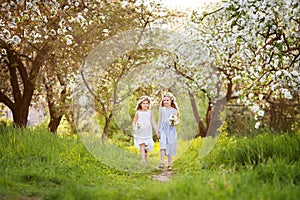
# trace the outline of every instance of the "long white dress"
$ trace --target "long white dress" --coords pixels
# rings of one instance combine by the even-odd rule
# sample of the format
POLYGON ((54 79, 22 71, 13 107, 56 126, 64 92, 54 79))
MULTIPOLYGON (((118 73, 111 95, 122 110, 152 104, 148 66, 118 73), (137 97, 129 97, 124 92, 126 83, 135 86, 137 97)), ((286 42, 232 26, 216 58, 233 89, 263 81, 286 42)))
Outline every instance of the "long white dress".
POLYGON ((152 113, 149 109, 148 111, 137 111, 138 117, 137 123, 135 123, 140 125, 139 127, 137 126, 135 127, 134 142, 135 147, 139 149, 139 144, 143 144, 143 142, 146 146, 146 150, 148 151, 152 151, 154 146, 153 136, 152 134, 151 117, 152 113))

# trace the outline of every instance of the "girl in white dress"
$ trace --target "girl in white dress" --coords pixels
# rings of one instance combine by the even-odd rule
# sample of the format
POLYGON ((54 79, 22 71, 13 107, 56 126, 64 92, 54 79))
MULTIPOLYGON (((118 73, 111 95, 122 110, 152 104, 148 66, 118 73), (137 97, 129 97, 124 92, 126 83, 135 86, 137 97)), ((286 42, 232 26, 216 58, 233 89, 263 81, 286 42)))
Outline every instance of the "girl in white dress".
POLYGON ((140 151, 142 158, 142 163, 145 164, 147 160, 148 152, 153 150, 154 144, 152 130, 152 126, 156 131, 157 133, 157 126, 154 119, 152 111, 150 109, 150 97, 146 96, 142 96, 137 103, 136 112, 133 122, 134 132, 135 132, 134 137, 134 144, 140 151))

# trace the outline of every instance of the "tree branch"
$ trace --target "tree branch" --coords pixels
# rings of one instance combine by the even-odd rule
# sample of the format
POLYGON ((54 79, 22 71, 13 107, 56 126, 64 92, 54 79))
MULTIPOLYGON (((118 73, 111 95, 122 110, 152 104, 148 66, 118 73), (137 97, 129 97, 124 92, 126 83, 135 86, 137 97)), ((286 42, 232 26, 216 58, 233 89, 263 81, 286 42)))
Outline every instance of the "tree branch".
POLYGON ((14 105, 12 101, 5 95, 3 94, 4 93, 0 91, 0 102, 2 102, 8 107, 12 110, 13 110, 14 105))
MULTIPOLYGON (((11 52, 9 48, 7 52, 8 56, 8 61, 9 59, 8 65, 10 76, 10 80, 13 92, 13 96, 15 101, 19 101, 17 100, 21 99, 22 94, 21 93, 18 81, 17 72, 17 67, 18 63, 15 60, 16 58, 12 51, 11 52)), ((22 69, 20 72, 23 82, 23 84, 25 84, 27 79, 24 76, 23 78, 24 74, 22 74, 22 69)))

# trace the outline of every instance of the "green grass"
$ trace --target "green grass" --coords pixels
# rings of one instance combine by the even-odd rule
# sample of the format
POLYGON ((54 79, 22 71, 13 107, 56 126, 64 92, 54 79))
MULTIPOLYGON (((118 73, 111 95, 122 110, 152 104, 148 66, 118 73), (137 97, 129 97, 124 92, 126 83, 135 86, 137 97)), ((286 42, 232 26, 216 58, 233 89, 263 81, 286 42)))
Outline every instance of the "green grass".
POLYGON ((229 137, 222 135, 213 150, 201 160, 198 153, 203 141, 199 139, 195 140, 187 152, 174 162, 171 180, 165 183, 152 179, 152 175, 157 175, 161 172, 157 170, 145 173, 126 173, 107 166, 96 159, 85 149, 80 140, 70 137, 54 136, 43 128, 29 129, 18 129, 0 124, 0 199, 123 199, 229 199, 297 199, 300 195, 300 135, 294 134, 276 134, 268 133, 249 138, 243 137, 229 137))

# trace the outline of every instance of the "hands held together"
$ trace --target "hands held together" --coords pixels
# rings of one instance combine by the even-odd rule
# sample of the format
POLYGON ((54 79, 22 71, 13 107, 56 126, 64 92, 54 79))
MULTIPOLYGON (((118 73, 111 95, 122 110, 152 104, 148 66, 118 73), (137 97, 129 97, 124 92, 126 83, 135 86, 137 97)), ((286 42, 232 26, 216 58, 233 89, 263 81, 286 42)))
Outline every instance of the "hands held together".
POLYGON ((157 130, 156 132, 157 134, 157 138, 160 139, 160 134, 157 130))

